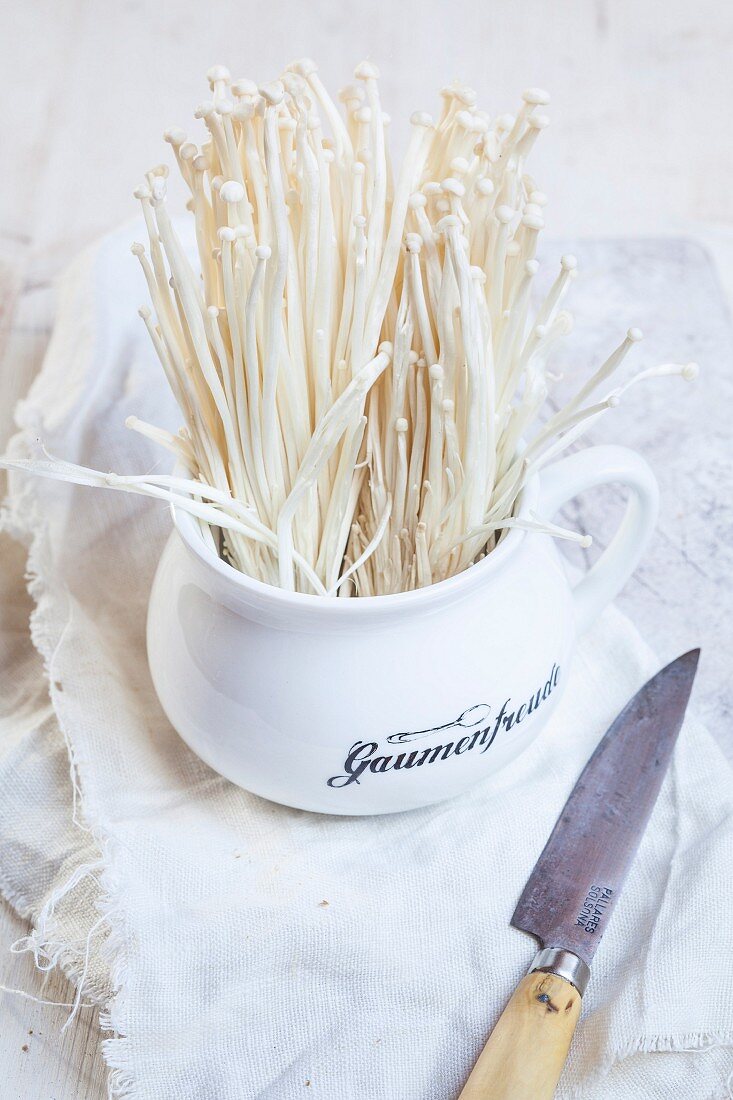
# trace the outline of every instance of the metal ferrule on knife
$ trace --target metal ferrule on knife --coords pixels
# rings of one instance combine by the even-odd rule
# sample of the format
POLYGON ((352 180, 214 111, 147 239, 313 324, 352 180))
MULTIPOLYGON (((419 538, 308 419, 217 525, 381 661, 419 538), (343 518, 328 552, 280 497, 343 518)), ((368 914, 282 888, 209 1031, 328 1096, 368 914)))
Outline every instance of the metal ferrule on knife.
POLYGON ((572 984, 577 990, 581 997, 584 995, 590 976, 590 969, 583 959, 570 951, 557 948, 543 948, 536 955, 527 973, 542 972, 555 974, 572 984))

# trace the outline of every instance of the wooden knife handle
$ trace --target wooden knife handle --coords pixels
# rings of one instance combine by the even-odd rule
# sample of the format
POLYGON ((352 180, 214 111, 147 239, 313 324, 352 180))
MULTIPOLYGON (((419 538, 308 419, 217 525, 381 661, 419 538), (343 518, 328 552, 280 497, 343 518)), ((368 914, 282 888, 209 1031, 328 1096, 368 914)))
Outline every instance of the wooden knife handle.
POLYGON ((581 995, 573 985, 558 975, 538 971, 526 975, 519 984, 492 1032, 460 1095, 459 1100, 551 1100, 564 1065, 581 1008, 581 995))

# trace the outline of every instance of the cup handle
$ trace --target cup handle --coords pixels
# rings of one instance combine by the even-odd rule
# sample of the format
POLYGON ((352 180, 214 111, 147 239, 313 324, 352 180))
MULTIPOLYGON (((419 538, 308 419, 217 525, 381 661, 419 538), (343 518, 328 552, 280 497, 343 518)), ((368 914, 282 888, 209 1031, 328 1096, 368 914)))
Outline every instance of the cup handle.
POLYGON ((600 445, 581 450, 553 464, 541 473, 537 513, 549 521, 563 504, 580 493, 603 484, 617 482, 627 486, 630 490, 625 513, 613 539, 598 561, 573 588, 578 635, 584 633, 617 594, 637 567, 656 525, 659 503, 659 493, 657 481, 649 465, 638 453, 622 446, 600 445))

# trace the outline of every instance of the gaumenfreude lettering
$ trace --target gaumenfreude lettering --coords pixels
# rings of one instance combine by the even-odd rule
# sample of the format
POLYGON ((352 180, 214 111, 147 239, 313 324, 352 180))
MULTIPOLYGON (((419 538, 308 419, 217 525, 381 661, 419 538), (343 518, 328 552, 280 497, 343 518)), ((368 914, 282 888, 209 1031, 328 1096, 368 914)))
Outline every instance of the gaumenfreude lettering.
POLYGON ((474 731, 458 738, 426 748, 385 755, 380 754, 378 741, 356 742, 349 751, 344 762, 344 774, 332 776, 327 781, 328 786, 335 788, 345 787, 353 783, 359 784, 366 774, 378 775, 391 771, 400 771, 437 763, 473 751, 486 752, 498 736, 521 724, 551 695, 559 680, 560 667, 554 664, 547 680, 530 699, 512 710, 512 698, 507 698, 494 716, 489 708, 486 724, 474 731))

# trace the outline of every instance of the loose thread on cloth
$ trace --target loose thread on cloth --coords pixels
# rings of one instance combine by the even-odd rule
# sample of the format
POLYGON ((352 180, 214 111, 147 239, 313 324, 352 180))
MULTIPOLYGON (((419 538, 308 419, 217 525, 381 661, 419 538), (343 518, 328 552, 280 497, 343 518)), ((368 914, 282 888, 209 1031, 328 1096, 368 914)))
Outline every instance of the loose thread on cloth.
MULTIPOLYGON (((76 1001, 72 1002, 59 1002, 40 998, 21 989, 10 987, 0 983, 0 991, 11 994, 44 1006, 71 1008, 75 1010, 98 1007, 95 1002, 88 1002, 76 1004, 76 1001)), ((71 1016, 68 1021, 62 1026, 62 1032, 71 1021, 71 1016)))
MULTIPOLYGON (((28 935, 21 937, 9 947, 12 954, 32 953, 35 968, 42 973, 48 973, 60 965, 74 953, 73 941, 53 939, 55 910, 60 901, 73 891, 83 880, 101 870, 103 865, 100 860, 77 866, 67 881, 53 891, 38 915, 35 926, 28 935)), ((72 1010, 61 1030, 65 1031, 75 1018, 81 1007, 91 1007, 90 1003, 82 1005, 82 997, 89 969, 92 939, 95 933, 107 923, 107 914, 103 913, 91 926, 83 943, 82 957, 84 962, 74 977, 76 989, 74 999, 71 1003, 40 1001, 42 1003, 68 1007, 72 1010)), ((5 992, 14 992, 33 1000, 39 999, 21 990, 13 990, 3 986, 5 992)))
MULTIPOLYGON (((64 688, 61 682, 55 675, 55 668, 59 652, 73 623, 73 601, 67 586, 63 585, 63 590, 66 597, 68 610, 65 623, 48 662, 47 673, 49 692, 56 714, 57 710, 54 696, 64 688)), ((81 785, 73 746, 70 739, 59 722, 59 728, 65 743, 69 762, 69 775, 72 792, 72 821, 74 825, 87 834, 92 831, 78 816, 78 808, 83 799, 81 785)))
POLYGON ((109 1071, 108 1082, 108 1095, 111 1100, 134 1100, 139 1094, 139 1083, 136 1074, 132 1068, 133 1058, 132 1045, 129 1035, 128 1001, 125 995, 128 977, 127 948, 123 919, 124 915, 122 904, 115 905, 113 899, 122 897, 122 889, 117 873, 112 867, 120 865, 112 857, 112 839, 108 838, 104 846, 105 866, 101 875, 102 885, 102 900, 99 904, 107 906, 108 934, 102 946, 102 954, 109 968, 111 987, 114 993, 100 1010, 99 1019, 100 1030, 112 1033, 101 1042, 102 1053, 109 1071))
POLYGON ((28 935, 21 937, 10 946, 11 953, 19 954, 31 951, 36 968, 42 972, 50 971, 57 965, 59 953, 67 944, 55 944, 50 935, 49 929, 57 904, 82 881, 101 867, 100 861, 78 865, 67 881, 53 892, 39 913, 34 927, 28 935), (47 950, 54 946, 58 946, 54 952, 47 950))

